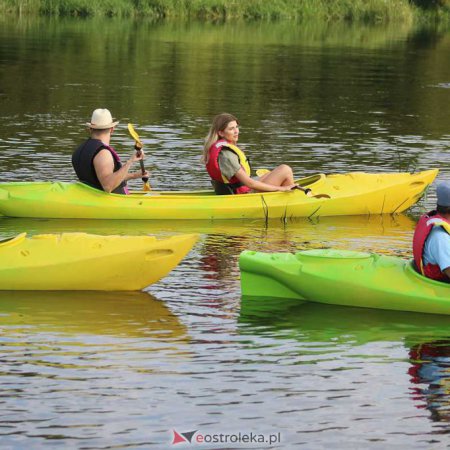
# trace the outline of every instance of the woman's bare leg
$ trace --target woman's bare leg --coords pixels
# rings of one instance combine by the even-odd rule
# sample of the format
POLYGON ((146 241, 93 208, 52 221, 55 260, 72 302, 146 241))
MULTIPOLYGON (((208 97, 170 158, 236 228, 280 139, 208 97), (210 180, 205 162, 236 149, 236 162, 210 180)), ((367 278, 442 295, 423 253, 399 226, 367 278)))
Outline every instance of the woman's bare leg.
POLYGON ((282 164, 271 171, 263 175, 259 180, 266 183, 277 186, 288 186, 294 184, 293 172, 290 166, 282 164))

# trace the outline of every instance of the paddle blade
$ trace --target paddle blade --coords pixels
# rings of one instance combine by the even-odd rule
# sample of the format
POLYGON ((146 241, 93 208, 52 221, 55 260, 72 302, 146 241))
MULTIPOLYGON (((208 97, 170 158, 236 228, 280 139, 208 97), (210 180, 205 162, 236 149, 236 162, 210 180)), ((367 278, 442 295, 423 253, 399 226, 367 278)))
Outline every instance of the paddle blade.
POLYGON ((139 136, 131 123, 128 123, 128 130, 130 134, 137 144, 141 147, 143 147, 143 145, 141 141, 139 136))

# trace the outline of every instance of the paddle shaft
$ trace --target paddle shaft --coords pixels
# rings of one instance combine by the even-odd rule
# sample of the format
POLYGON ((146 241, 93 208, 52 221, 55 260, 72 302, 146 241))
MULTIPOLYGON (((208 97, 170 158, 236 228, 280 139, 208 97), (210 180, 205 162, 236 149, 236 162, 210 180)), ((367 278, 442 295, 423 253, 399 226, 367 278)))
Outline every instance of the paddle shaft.
POLYGON ((297 189, 301 190, 302 191, 306 194, 307 194, 312 191, 311 190, 310 188, 304 188, 298 185, 295 185, 292 189, 292 190, 297 189))
MULTIPOLYGON (((135 148, 137 156, 140 156, 143 145, 141 141, 139 136, 130 122, 128 125, 128 131, 135 141, 135 148)), ((148 184, 149 177, 145 176, 142 176, 142 180, 144 183, 144 191, 150 191, 151 189, 149 182, 148 184)), ((144 175, 146 171, 145 168, 143 160, 142 159, 138 162, 140 162, 140 166, 142 174, 143 175, 144 175)))
MULTIPOLYGON (((143 160, 142 159, 139 161, 142 174, 146 174, 144 173, 146 172, 143 160)), ((150 177, 144 176, 143 175, 142 180, 145 184, 146 183, 148 182, 149 178, 150 177)), ((136 149, 137 156, 140 156, 140 149, 139 149, 135 147, 136 149)))
MULTIPOLYGON (((295 185, 292 189, 293 190, 298 189, 305 193, 305 195, 311 193, 311 189, 309 188, 305 188, 299 185, 295 185)), ((256 172, 257 176, 260 177, 270 172, 268 169, 257 169, 256 172)), ((314 195, 311 195, 311 197, 320 198, 329 198, 331 197, 327 194, 318 194, 314 195)))

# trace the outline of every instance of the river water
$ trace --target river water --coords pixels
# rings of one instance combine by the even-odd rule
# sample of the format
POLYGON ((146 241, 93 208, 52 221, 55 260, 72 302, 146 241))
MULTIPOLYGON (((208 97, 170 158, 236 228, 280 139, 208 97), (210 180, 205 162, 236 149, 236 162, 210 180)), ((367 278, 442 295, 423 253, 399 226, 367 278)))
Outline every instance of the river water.
MULTIPOLYGON (((324 449, 446 448, 450 426, 450 321, 447 317, 303 304, 266 311, 251 303, 241 303, 237 257, 242 250, 283 251, 334 247, 411 257, 411 238, 418 215, 436 202, 433 190, 406 215, 328 218, 264 223, 257 221, 181 222, 0 219, 0 238, 26 231, 31 234, 80 230, 100 234, 154 234, 160 236, 196 231, 200 237, 197 246, 169 276, 140 293, 0 292, 0 448, 63 448, 72 449, 137 448, 289 448, 324 449), (173 444, 179 439, 194 431, 192 442, 173 444), (255 435, 268 442, 254 443, 255 435)), ((442 29, 418 29, 406 24, 374 27, 283 23, 217 24, 114 21, 18 19, 2 19, 0 30, 0 176, 2 181, 75 180, 69 158, 74 147, 86 137, 85 124, 96 107, 108 107, 121 122, 113 136, 113 144, 124 158, 133 148, 125 124, 132 121, 145 143, 152 186, 157 189, 209 188, 208 178, 199 162, 202 140, 214 115, 225 110, 238 116, 241 123, 241 144, 257 167, 272 167, 285 161, 300 175, 357 171, 386 172, 440 168, 439 180, 450 177, 450 32, 442 29)))

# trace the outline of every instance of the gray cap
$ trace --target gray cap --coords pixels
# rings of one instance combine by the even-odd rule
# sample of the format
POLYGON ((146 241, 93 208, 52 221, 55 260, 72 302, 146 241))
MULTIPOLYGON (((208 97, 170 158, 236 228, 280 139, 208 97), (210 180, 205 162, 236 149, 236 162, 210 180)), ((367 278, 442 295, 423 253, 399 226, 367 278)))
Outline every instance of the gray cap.
POLYGON ((437 185, 436 191, 437 195, 437 204, 440 206, 446 207, 450 207, 450 182, 448 181, 443 181, 437 185))

